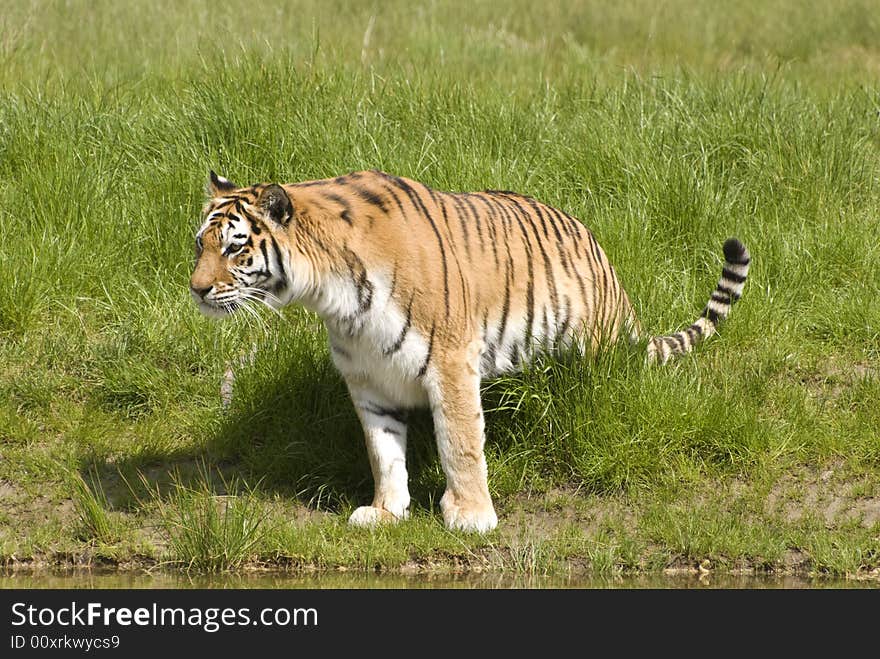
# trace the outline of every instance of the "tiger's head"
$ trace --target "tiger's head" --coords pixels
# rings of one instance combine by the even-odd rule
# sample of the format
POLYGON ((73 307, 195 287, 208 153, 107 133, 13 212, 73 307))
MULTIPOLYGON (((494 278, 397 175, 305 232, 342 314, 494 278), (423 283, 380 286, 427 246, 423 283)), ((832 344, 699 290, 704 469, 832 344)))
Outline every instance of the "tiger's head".
POLYGON ((223 317, 254 301, 278 308, 286 303, 286 292, 289 286, 286 243, 286 228, 293 215, 293 203, 284 188, 276 184, 240 188, 212 171, 207 188, 209 200, 204 210, 204 221, 195 238, 196 262, 190 281, 190 291, 202 314, 213 317, 223 317))

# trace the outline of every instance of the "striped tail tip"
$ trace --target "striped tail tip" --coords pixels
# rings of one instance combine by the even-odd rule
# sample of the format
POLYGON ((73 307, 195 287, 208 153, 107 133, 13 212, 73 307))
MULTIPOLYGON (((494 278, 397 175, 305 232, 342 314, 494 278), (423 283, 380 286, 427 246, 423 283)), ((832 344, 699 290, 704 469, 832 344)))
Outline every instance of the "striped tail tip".
POLYGON ((729 238, 724 242, 723 249, 725 261, 720 280, 698 319, 685 330, 669 335, 654 337, 649 341, 647 349, 649 362, 659 361, 663 365, 673 356, 689 352, 696 343, 709 337, 716 331, 717 327, 728 315, 733 304, 740 299, 748 273, 751 258, 749 252, 742 242, 735 238, 729 238))

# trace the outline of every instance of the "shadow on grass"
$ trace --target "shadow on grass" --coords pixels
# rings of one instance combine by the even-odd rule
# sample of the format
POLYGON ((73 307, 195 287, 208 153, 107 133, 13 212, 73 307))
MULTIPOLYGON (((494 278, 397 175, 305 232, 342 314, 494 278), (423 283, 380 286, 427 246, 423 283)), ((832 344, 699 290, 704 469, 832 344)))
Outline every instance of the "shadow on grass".
MULTIPOLYGON (((276 496, 309 509, 335 512, 371 501, 373 483, 361 427, 343 381, 324 351, 313 355, 303 351, 283 354, 271 348, 257 355, 255 363, 241 368, 237 374, 232 404, 226 409, 219 408, 221 383, 217 383, 217 407, 205 411, 204 438, 199 449, 141 453, 110 460, 83 458, 78 471, 94 490, 104 492, 109 509, 137 511, 157 498, 165 498, 181 488, 209 491, 218 496, 229 494, 228 483, 235 483, 268 499, 276 496)), ((411 412, 407 459, 410 476, 410 490, 416 505, 434 507, 443 491, 444 479, 437 460, 431 420, 427 411, 411 412)))
MULTIPOLYGON (((305 512, 319 510, 337 513, 372 500, 373 483, 362 431, 344 383, 323 347, 293 335, 290 344, 260 346, 253 363, 241 367, 237 374, 232 402, 228 409, 220 409, 220 382, 216 386, 216 402, 204 410, 204 423, 195 422, 193 449, 141 452, 115 459, 83 460, 79 470, 87 481, 91 478, 95 491, 104 491, 110 509, 136 511, 187 488, 220 496, 228 494, 228 482, 268 500, 276 497, 286 505, 299 505, 305 512)), ((621 489, 632 476, 632 464, 641 458, 644 472, 656 469, 656 451, 645 451, 634 457, 618 439, 633 431, 622 416, 619 401, 627 387, 637 386, 643 363, 641 351, 624 347, 590 358, 574 355, 542 358, 523 373, 486 383, 483 390, 490 462, 496 462, 491 477, 497 495, 544 486, 553 482, 579 481, 580 487, 599 492, 621 489)), ((427 410, 410 412, 407 463, 413 507, 436 511, 446 480, 439 463, 430 415, 427 410)))

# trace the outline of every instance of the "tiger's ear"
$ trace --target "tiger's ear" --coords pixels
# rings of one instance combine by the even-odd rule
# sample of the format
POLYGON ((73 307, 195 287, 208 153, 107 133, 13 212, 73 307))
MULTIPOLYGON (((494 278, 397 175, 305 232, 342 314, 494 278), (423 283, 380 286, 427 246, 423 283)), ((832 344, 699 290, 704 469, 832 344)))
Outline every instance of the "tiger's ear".
POLYGON ((224 177, 218 175, 211 169, 209 181, 206 187, 207 194, 211 197, 217 197, 232 191, 239 187, 224 177))
POLYGON ((286 191, 279 184, 272 184, 261 190, 257 204, 262 209, 269 219, 280 225, 284 226, 288 225, 293 215, 293 205, 286 191))

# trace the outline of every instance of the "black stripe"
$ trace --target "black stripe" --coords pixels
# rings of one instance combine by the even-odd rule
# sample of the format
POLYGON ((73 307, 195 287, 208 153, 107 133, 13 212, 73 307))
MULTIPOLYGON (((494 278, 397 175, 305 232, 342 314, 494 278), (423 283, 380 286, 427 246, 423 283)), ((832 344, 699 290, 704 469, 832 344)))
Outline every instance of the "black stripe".
POLYGON ((713 325, 717 325, 719 321, 720 316, 717 312, 713 310, 707 305, 701 314, 702 317, 706 317, 713 325))
POLYGON ((384 214, 388 214, 388 208, 386 202, 380 195, 373 191, 358 185, 353 185, 352 189, 356 195, 364 201, 381 210, 384 214))
POLYGON ((391 418, 402 424, 406 424, 407 418, 404 410, 385 407, 372 402, 373 401, 366 401, 360 404, 361 409, 376 416, 382 416, 391 418))
POLYGON ((425 359, 422 365, 417 374, 417 378, 420 378, 424 376, 426 372, 432 355, 436 325, 436 320, 432 327, 429 341, 428 350, 425 359))
POLYGON ((563 268, 569 276, 573 276, 569 270, 569 265, 571 270, 575 270, 574 262, 572 254, 572 247, 577 247, 575 242, 562 219, 561 213, 556 209, 551 206, 542 205, 547 215, 548 221, 553 230, 557 240, 557 245, 560 255, 563 268), (563 232, 568 236, 569 240, 566 242, 563 232))
POLYGON ((494 208, 485 196, 474 194, 474 198, 479 200, 485 208, 485 213, 484 217, 489 234, 490 242, 493 248, 496 260, 498 258, 497 253, 497 216, 494 208))
POLYGON ((737 292, 721 283, 720 282, 716 288, 719 292, 727 294, 731 299, 734 302, 741 298, 741 294, 737 293, 737 292))
POLYGON ((665 337, 656 337, 653 342, 654 342, 657 352, 661 359, 663 358, 663 351, 662 349, 664 346, 669 347, 664 338, 665 337))
POLYGON ((568 330, 571 319, 571 300, 567 295, 563 295, 563 299, 565 303, 564 311, 563 322, 559 323, 559 318, 557 318, 558 325, 556 334, 553 340, 553 345, 555 345, 564 337, 567 330, 568 330))
POLYGON ((586 245, 583 245, 576 227, 578 223, 565 213, 563 211, 559 211, 562 217, 563 226, 567 231, 571 237, 572 243, 575 249, 575 253, 579 258, 583 258, 586 253, 587 249, 586 245), (581 254, 581 249, 582 245, 584 250, 584 255, 581 254))
POLYGON ((620 321, 623 310, 623 304, 624 294, 622 290, 617 276, 614 267, 609 264, 609 273, 613 291, 614 306, 614 310, 617 316, 617 323, 614 325, 617 326, 620 321))
POLYGON ((671 335, 671 339, 675 341, 678 347, 680 353, 687 353, 687 346, 684 341, 680 333, 675 333, 677 334, 671 335))
POLYGON ((450 195, 453 201, 457 213, 463 236, 465 247, 465 249, 468 259, 471 260, 471 254, 469 232, 468 225, 463 208, 463 205, 457 195, 450 195))
POLYGON ((564 232, 571 242, 572 246, 575 246, 575 238, 567 222, 565 221, 563 213, 558 209, 552 206, 547 206, 548 214, 554 218, 556 226, 564 232))
POLYGON ((356 290, 358 305, 355 315, 361 315, 370 309, 372 304, 373 292, 373 284, 369 280, 367 271, 362 260, 352 251, 343 245, 343 256, 351 274, 356 290))
POLYGON ((518 367, 520 360, 519 352, 518 347, 518 343, 515 339, 510 348, 510 354, 509 358, 511 363, 514 368, 518 367))
POLYGON ((591 232, 587 232, 589 241, 596 261, 600 265, 604 263, 601 251, 597 242, 595 238, 591 232))
POLYGON ((512 278, 511 271, 513 267, 513 263, 508 244, 507 249, 507 259, 505 273, 505 293, 502 308, 502 313, 499 327, 498 338, 498 344, 503 346, 503 339, 510 310, 510 304, 511 286, 512 278))
POLYGON ((527 352, 530 348, 533 332, 532 326, 534 319, 535 306, 534 293, 534 278, 533 249, 530 238, 521 217, 526 211, 514 199, 510 199, 515 208, 515 218, 523 238, 523 242, 526 252, 527 278, 526 303, 527 303, 527 321, 525 335, 525 343, 524 348, 527 352))
POLYGON ((601 298, 597 302, 597 313, 596 318, 599 328, 603 333, 607 329, 606 324, 613 311, 610 306, 612 295, 612 287, 606 274, 606 270, 604 267, 598 252, 592 246, 599 247, 589 231, 588 234, 591 245, 591 249, 585 249, 584 257, 587 261, 590 268, 593 279, 594 286, 598 285, 601 290, 601 298))
POLYGON ((614 311, 612 306, 613 302, 613 294, 610 273, 607 272, 606 269, 600 266, 598 269, 599 280, 602 287, 603 296, 602 303, 602 331, 604 332, 607 328, 614 311))
POLYGON ((571 278, 571 271, 574 267, 572 262, 570 270, 569 264, 571 261, 571 256, 568 250, 565 246, 562 235, 548 210, 546 220, 543 208, 547 208, 545 205, 535 202, 535 208, 542 222, 549 225, 553 230, 556 240, 557 252, 560 258, 559 260, 563 268, 564 273, 571 278))
POLYGON ((730 298, 725 294, 717 291, 713 291, 711 295, 711 299, 721 304, 729 306, 730 304, 730 298))
POLYGON ((724 243, 722 248, 726 262, 730 264, 744 265, 748 265, 751 260, 748 251, 742 243, 737 238, 729 238, 724 243))
POLYGON ((411 326, 412 316, 412 310, 415 292, 413 292, 407 308, 407 317, 401 332, 393 345, 383 351, 385 356, 390 356, 400 349, 411 326))
POLYGON ((576 235, 580 237, 583 232, 588 232, 587 228, 584 225, 581 221, 574 217, 564 212, 563 214, 570 222, 573 228, 576 235))
POLYGON ((397 284, 398 265, 396 261, 393 268, 392 278, 391 282, 389 294, 389 299, 393 299, 397 284))
POLYGON ((482 315, 482 327, 484 346, 485 349, 481 356, 481 364, 485 365, 484 368, 487 376, 494 372, 495 345, 489 340, 488 333, 488 317, 489 311, 487 306, 482 315))
POLYGON ((446 252, 440 232, 418 193, 402 179, 396 177, 392 179, 409 197, 412 204, 429 222, 437 240, 442 262, 444 283, 444 298, 446 317, 449 318, 450 308, 450 296, 448 276, 448 268, 446 252))
POLYGON ((469 308, 470 302, 467 285, 461 265, 455 252, 452 253, 456 261, 456 265, 458 269, 459 278, 462 292, 461 299, 463 310, 463 315, 465 318, 469 317, 469 308))
POLYGON ((731 280, 736 283, 742 283, 746 281, 746 276, 740 275, 733 272, 725 267, 722 271, 722 278, 731 280))
POLYGON ((451 237, 451 229, 447 212, 445 205, 442 200, 440 193, 422 184, 422 185, 428 193, 435 207, 440 209, 444 224, 451 237))
POLYGON ((406 213, 402 203, 399 197, 392 187, 386 184, 382 186, 389 194, 395 203, 404 218, 406 217, 406 213))
MULTIPOLYGON (((535 240, 541 252, 545 268, 545 276, 554 318, 558 317, 559 311, 559 304, 555 276, 554 276, 551 262, 545 249, 536 225, 530 215, 525 216, 535 235, 535 240)), ((537 213, 537 207, 532 199, 526 198, 536 213, 537 213)))
POLYGON ((494 205, 490 202, 491 200, 481 195, 473 195, 475 199, 479 199, 485 207, 487 215, 486 222, 490 236, 490 243, 492 247, 494 258, 497 270, 500 266, 500 261, 498 251, 497 226, 498 217, 494 205))
POLYGON ((475 223, 480 244, 481 251, 485 251, 485 240, 482 231, 480 216, 472 202, 464 195, 458 195, 462 202, 462 204, 466 206, 469 214, 475 223))
POLYGON ((485 241, 483 235, 481 215, 474 204, 471 200, 468 194, 462 195, 462 199, 470 211, 476 224, 477 231, 481 246, 481 249, 485 250, 485 241))
POLYGON ((504 247, 506 252, 505 267, 505 292, 502 307, 502 312, 499 324, 497 343, 497 349, 500 350, 503 346, 505 333, 510 311, 511 286, 515 278, 515 264, 513 260, 510 248, 510 242, 509 225, 511 224, 510 217, 506 208, 500 200, 497 203, 502 215, 502 227, 504 231, 504 247))
POLYGON ((337 203, 343 206, 343 210, 339 214, 342 219, 349 225, 353 225, 353 220, 351 216, 351 207, 347 199, 338 194, 330 192, 323 192, 324 196, 328 199, 337 203))
POLYGON ((545 238, 549 240, 550 236, 549 235, 548 226, 543 214, 540 209, 540 204, 534 198, 530 197, 524 197, 528 203, 532 206, 540 221, 542 226, 545 238))
POLYGON ((546 305, 542 305, 542 334, 541 341, 542 345, 546 345, 548 341, 549 337, 549 328, 548 309, 546 305))
MULTIPOLYGON (((509 241, 508 228, 511 223, 511 214, 504 202, 504 198, 500 199, 493 196, 493 197, 486 199, 488 205, 490 203, 496 212, 493 215, 496 219, 504 233, 504 238, 505 242, 509 241)), ((500 268, 500 260, 496 262, 496 270, 500 268)))
POLYGON ((425 189, 434 205, 434 213, 438 207, 441 209, 443 219, 450 242, 451 254, 458 272, 461 288, 461 299, 463 307, 463 313, 464 317, 469 317, 469 309, 470 299, 468 293, 468 287, 465 280, 464 273, 456 248, 457 242, 452 232, 446 211, 446 206, 442 204, 442 200, 438 201, 439 193, 434 190, 423 183, 419 183, 425 189))
POLYGON ((278 276, 286 280, 286 271, 283 262, 282 254, 279 246, 277 242, 274 237, 270 235, 269 238, 271 241, 273 249, 280 272, 279 271, 278 276))
POLYGON ((266 242, 265 240, 260 243, 260 249, 262 253, 264 260, 264 271, 268 272, 269 264, 270 263, 266 246, 266 242))

